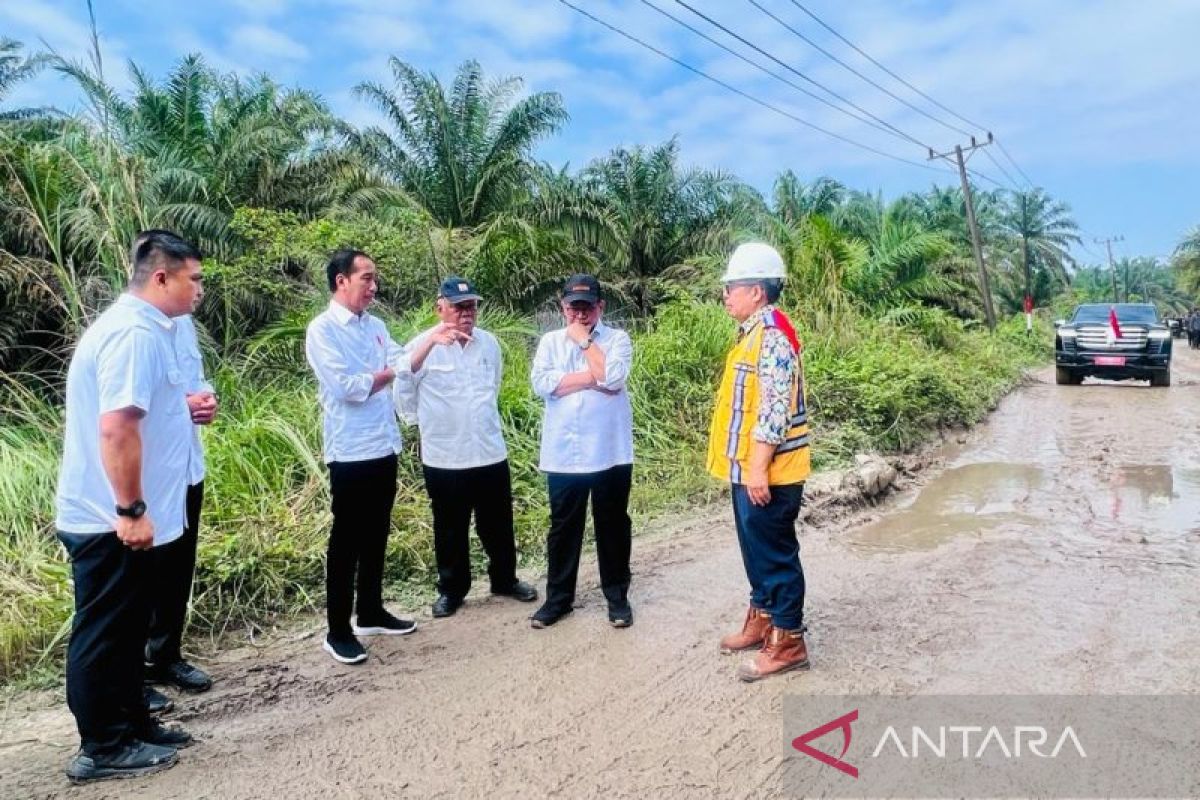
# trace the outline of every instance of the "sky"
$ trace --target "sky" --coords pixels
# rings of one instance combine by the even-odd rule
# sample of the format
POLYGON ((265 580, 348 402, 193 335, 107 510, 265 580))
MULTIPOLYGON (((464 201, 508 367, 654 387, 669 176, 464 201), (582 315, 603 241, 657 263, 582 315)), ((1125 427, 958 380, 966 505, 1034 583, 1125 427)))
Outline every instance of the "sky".
MULTIPOLYGON (((457 64, 475 58, 489 77, 522 76, 527 92, 559 92, 572 119, 560 132, 539 144, 537 158, 576 169, 617 146, 652 145, 677 136, 684 164, 728 170, 767 194, 780 171, 791 168, 804 182, 825 175, 886 198, 959 181, 949 163, 927 161, 927 146, 943 152, 990 131, 1000 144, 975 151, 968 166, 1006 186, 1030 181, 1071 206, 1085 242, 1074 254, 1083 263, 1100 263, 1106 248, 1095 240, 1115 236, 1114 256, 1168 256, 1186 232, 1200 223, 1200 104, 1199 1, 1188 0, 799 0, 802 5, 871 57, 972 124, 964 123, 914 94, 822 27, 793 0, 685 0, 689 4, 778 61, 731 39, 675 0, 571 0, 593 15, 729 85, 807 123, 913 163, 903 163, 832 138, 683 68, 552 0, 94 0, 106 78, 127 90, 129 60, 160 77, 185 53, 200 52, 217 70, 247 74, 266 72, 282 84, 317 90, 340 117, 360 126, 383 121, 352 89, 364 80, 391 85, 390 55, 451 82, 457 64), (846 108, 817 84, 858 105, 860 120, 825 105, 729 54, 655 10, 656 6, 835 105, 846 108), (799 33, 871 80, 925 112, 919 114, 800 39, 799 33)), ((86 0, 0 0, 0 34, 72 59, 86 59, 90 42, 86 0)), ((8 104, 81 109, 79 92, 56 74, 47 73, 15 90, 8 104)))

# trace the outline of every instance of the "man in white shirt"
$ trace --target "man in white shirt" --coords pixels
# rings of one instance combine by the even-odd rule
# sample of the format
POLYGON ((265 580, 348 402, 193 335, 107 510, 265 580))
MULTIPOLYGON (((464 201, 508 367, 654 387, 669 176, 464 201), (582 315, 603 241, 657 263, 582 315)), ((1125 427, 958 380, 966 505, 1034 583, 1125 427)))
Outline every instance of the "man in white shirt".
MULTIPOLYGON (((181 643, 193 583, 198 543, 198 529, 203 497, 205 464, 199 426, 211 424, 217 412, 218 401, 212 385, 206 380, 193 317, 188 314, 174 318, 174 352, 185 381, 186 400, 192 423, 191 446, 188 461, 185 528, 179 539, 153 550, 154 567, 149 632, 145 647, 147 708, 152 714, 169 710, 173 705, 169 698, 150 687, 151 683, 171 684, 190 692, 203 692, 211 687, 210 675, 182 659, 181 643)), ((134 251, 149 236, 170 232, 159 230, 148 230, 139 234, 135 240, 134 251)))
POLYGON ((539 468, 546 473, 551 507, 551 527, 547 539, 548 566, 546 600, 530 620, 533 628, 545 628, 572 612, 588 501, 591 497, 599 571, 610 623, 618 628, 631 626, 634 617, 627 598, 630 579, 631 522, 628 513, 633 458, 632 411, 626 385, 632 361, 632 347, 629 335, 602 323, 604 304, 597 279, 590 275, 574 275, 566 282, 560 302, 567 327, 545 334, 539 342, 531 373, 534 392, 545 401, 539 468))
POLYGON ((329 469, 333 519, 327 553, 326 575, 328 632, 323 647, 335 660, 347 664, 361 664, 368 655, 356 636, 412 633, 416 628, 414 621, 398 619, 382 607, 383 566, 396 490, 397 457, 402 445, 390 388, 403 353, 382 321, 366 312, 377 291, 377 268, 372 259, 360 250, 342 249, 332 255, 325 270, 332 297, 328 308, 309 324, 306 334, 306 357, 318 380, 318 399, 322 408, 324 457, 329 469), (352 626, 351 609, 357 612, 352 626))
POLYGON ((67 700, 80 732, 81 748, 66 770, 75 782, 152 773, 176 764, 176 749, 192 743, 188 733, 156 724, 148 715, 143 696, 143 647, 146 641, 153 588, 151 548, 167 545, 183 535, 191 422, 185 397, 186 385, 174 351, 174 317, 191 314, 202 295, 200 253, 191 245, 169 232, 153 232, 134 248, 130 287, 80 337, 67 374, 64 448, 56 499, 58 537, 70 556, 76 606, 67 654, 67 700))
POLYGON ((535 588, 517 579, 510 468, 499 415, 498 398, 503 372, 500 345, 493 335, 475 325, 481 299, 469 281, 453 275, 442 282, 436 304, 439 323, 418 336, 406 346, 406 356, 395 383, 396 405, 407 421, 419 425, 424 477, 432 508, 439 595, 432 608, 434 618, 454 615, 471 586, 469 527, 474 513, 477 534, 489 560, 490 591, 530 603, 539 597, 535 588))

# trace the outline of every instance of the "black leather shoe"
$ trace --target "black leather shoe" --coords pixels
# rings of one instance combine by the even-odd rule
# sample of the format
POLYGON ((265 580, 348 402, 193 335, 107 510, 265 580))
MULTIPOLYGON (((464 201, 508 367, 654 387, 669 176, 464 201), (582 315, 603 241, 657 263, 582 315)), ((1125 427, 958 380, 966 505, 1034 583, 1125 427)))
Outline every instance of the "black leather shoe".
POLYGON ((432 614, 435 618, 448 617, 455 614, 462 604, 462 599, 454 599, 446 595, 440 595, 432 606, 432 614))
POLYGON ((66 774, 73 783, 81 783, 99 780, 144 776, 170 768, 177 763, 178 755, 175 749, 139 741, 135 741, 112 753, 91 755, 81 752, 75 756, 66 768, 66 774))
POLYGON ((145 682, 174 685, 182 690, 193 693, 200 693, 212 688, 212 678, 202 670, 182 660, 163 665, 146 664, 145 677, 145 682))
POLYGON ((522 602, 532 602, 538 599, 539 594, 535 587, 523 581, 518 580, 508 588, 503 590, 492 589, 492 594, 511 597, 522 602))
POLYGON ((148 714, 155 715, 165 713, 171 711, 174 706, 173 701, 163 693, 158 691, 147 684, 143 689, 143 695, 148 714))
POLYGON ((551 626, 572 613, 574 607, 569 607, 564 610, 559 610, 542 605, 530 618, 532 628, 537 629, 542 629, 551 626))
POLYGON ((181 728, 173 726, 168 727, 156 722, 152 722, 136 731, 137 738, 149 744, 178 749, 182 749, 190 746, 196 742, 191 734, 181 728))

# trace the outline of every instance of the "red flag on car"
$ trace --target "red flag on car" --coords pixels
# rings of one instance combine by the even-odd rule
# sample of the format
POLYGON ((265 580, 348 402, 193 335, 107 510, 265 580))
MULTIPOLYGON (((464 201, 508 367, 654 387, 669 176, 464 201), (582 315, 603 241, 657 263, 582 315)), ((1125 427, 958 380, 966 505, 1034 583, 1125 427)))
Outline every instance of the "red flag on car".
POLYGON ((1110 307, 1109 323, 1112 339, 1118 339, 1122 338, 1122 335, 1115 307, 1110 307))

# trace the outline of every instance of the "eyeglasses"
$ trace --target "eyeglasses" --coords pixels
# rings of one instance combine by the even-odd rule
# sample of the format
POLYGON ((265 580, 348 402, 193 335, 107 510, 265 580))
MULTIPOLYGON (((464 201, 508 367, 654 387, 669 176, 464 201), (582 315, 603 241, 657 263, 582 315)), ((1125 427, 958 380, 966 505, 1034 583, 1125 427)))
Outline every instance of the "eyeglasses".
POLYGON ((758 281, 732 281, 722 285, 722 295, 730 295, 734 289, 741 287, 752 287, 760 285, 758 281))
POLYGON ((452 304, 453 309, 459 314, 474 313, 478 311, 479 305, 477 301, 465 301, 460 303, 452 304))
POLYGON ((588 303, 574 303, 572 304, 563 306, 564 313, 580 315, 588 315, 592 313, 597 309, 596 305, 588 303))

